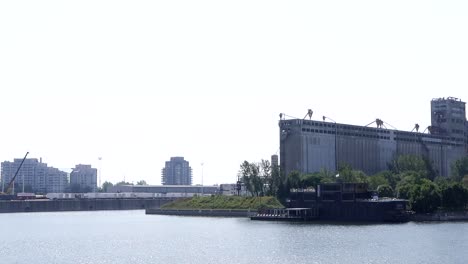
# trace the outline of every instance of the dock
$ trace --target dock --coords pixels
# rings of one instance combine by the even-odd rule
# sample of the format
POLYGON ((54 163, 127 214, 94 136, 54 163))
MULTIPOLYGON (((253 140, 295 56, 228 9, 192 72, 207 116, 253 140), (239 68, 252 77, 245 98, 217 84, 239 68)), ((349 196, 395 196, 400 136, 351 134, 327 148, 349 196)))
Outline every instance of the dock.
POLYGON ((310 221, 318 219, 318 211, 314 208, 288 208, 284 209, 273 209, 263 210, 259 212, 253 216, 250 216, 251 220, 272 221, 310 221))

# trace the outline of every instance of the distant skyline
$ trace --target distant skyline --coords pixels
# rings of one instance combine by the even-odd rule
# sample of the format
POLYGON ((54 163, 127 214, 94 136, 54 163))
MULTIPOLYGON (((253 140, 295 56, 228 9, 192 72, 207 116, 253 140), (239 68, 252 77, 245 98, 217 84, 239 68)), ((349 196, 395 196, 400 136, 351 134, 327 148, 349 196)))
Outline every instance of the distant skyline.
POLYGON ((70 169, 79 164, 89 164, 98 169, 102 168, 102 181, 146 181, 150 184, 160 184, 161 170, 170 157, 183 155, 193 168, 193 184, 200 184, 202 171, 205 184, 234 183, 241 161, 259 161, 277 153, 279 146, 279 112, 302 118, 310 107, 314 112, 313 119, 318 120, 325 114, 340 123, 365 125, 379 118, 401 130, 412 130, 416 122, 423 128, 430 124, 430 99, 453 96, 468 102, 468 36, 465 32, 468 24, 468 1, 339 1, 327 2, 305 1, 246 1, 226 2, 213 0, 164 2, 142 1, 90 1, 70 2, 46 1, 0 2, 0 109, 2 125, 0 136, 0 161, 22 158, 28 150, 31 158, 40 158, 54 168, 70 169))

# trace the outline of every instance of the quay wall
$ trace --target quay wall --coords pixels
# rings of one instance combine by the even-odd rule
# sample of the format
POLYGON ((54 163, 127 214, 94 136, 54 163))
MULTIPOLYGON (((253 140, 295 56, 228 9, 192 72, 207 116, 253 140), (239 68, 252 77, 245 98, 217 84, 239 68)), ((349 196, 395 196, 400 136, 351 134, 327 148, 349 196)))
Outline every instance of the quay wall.
POLYGON ((194 216, 217 217, 249 217, 256 213, 256 210, 232 210, 228 209, 224 210, 212 210, 208 209, 200 210, 193 210, 163 209, 151 208, 146 210, 146 214, 153 215, 161 215, 184 216, 194 216))
POLYGON ((440 212, 429 214, 415 214, 410 217, 410 220, 415 222, 419 222, 440 221, 468 221, 468 211, 464 211, 466 212, 440 212))
POLYGON ((49 212, 72 211, 88 211, 111 210, 134 210, 152 208, 158 208, 167 203, 174 201, 176 198, 163 198, 141 199, 85 199, 41 200, 10 201, 0 201, 0 213, 40 212, 49 212))

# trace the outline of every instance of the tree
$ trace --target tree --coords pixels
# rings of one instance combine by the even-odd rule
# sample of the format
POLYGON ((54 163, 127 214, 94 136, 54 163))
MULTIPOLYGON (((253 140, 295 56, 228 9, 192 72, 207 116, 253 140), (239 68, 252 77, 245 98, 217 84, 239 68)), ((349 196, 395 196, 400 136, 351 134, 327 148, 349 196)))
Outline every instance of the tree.
POLYGON ((255 163, 250 163, 246 161, 244 161, 240 166, 239 175, 246 188, 251 194, 253 196, 259 196, 263 195, 264 191, 264 183, 262 178, 260 178, 260 165, 259 165, 255 163))
POLYGON ((282 173, 281 174, 280 167, 277 165, 273 165, 271 168, 270 193, 266 195, 270 195, 274 196, 279 197, 279 193, 281 189, 284 184, 285 180, 285 178, 282 173))
POLYGON ((139 186, 144 185, 148 185, 146 181, 145 180, 141 180, 137 182, 137 185, 141 185, 139 186))
POLYGON ((124 181, 119 181, 121 182, 117 182, 114 186, 129 185, 133 185, 133 183, 126 182, 124 181))
POLYGON ((291 189, 296 189, 304 187, 301 184, 301 174, 297 171, 293 171, 288 175, 287 184, 290 190, 291 189))
POLYGON ((468 176, 468 157, 465 157, 461 159, 456 161, 453 165, 452 168, 452 177, 454 177, 457 181, 461 181, 465 176, 468 176))
POLYGON ((394 197, 394 193, 392 187, 387 184, 385 185, 381 185, 377 187, 377 190, 379 197, 394 197))
POLYGON ((356 170, 353 170, 350 165, 345 164, 340 166, 339 170, 339 174, 336 180, 340 182, 349 183, 366 183, 367 181, 367 177, 364 172, 356 170))
POLYGON ((410 193, 410 204, 413 210, 419 213, 431 213, 435 211, 441 204, 441 195, 440 190, 437 185, 427 179, 423 179, 421 184, 418 184, 413 187, 410 193))
POLYGON ((400 180, 400 179, 399 175, 393 173, 389 171, 385 171, 380 174, 383 175, 388 182, 391 187, 395 190, 397 185, 400 180))
POLYGON ((464 188, 462 184, 460 183, 453 183, 449 184, 445 184, 441 187, 442 201, 442 205, 444 208, 451 209, 461 209, 465 208, 468 202, 468 189, 464 188))
POLYGON ((264 185, 264 191, 266 195, 272 196, 276 195, 277 189, 277 183, 275 179, 273 177, 273 169, 270 162, 268 160, 264 160, 262 159, 260 166, 261 174, 263 179, 264 185))
POLYGON ((400 175, 402 179, 401 180, 397 185, 396 190, 397 197, 403 199, 410 199, 411 193, 412 190, 414 186, 420 183, 421 183, 422 178, 421 177, 418 173, 412 172, 406 172, 401 175, 400 175))
POLYGON ((372 190, 378 190, 376 189, 380 186, 384 186, 385 185, 390 187, 389 184, 388 180, 381 174, 379 174, 372 176, 368 177, 369 188, 372 190))
POLYGON ((401 174, 411 172, 417 173, 424 178, 433 179, 437 176, 437 173, 433 167, 431 162, 426 158, 422 158, 418 156, 414 155, 401 155, 396 158, 390 166, 391 171, 396 174, 401 174))
POLYGON ((110 187, 111 187, 115 186, 110 182, 106 181, 102 184, 102 191, 104 192, 108 192, 110 187))

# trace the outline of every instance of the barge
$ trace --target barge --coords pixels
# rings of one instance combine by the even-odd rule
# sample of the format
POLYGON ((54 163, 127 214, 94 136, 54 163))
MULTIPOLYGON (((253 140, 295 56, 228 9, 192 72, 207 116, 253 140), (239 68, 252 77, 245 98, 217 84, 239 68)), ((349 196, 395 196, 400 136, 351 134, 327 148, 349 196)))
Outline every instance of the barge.
POLYGON ((295 221, 341 221, 368 222, 408 222, 411 214, 407 209, 408 200, 389 198, 379 198, 370 191, 368 191, 368 185, 364 183, 331 183, 329 184, 322 184, 313 189, 299 189, 291 190, 287 203, 287 209, 272 209, 265 211, 260 211, 250 219, 254 220, 295 221))

